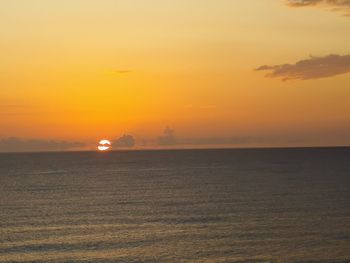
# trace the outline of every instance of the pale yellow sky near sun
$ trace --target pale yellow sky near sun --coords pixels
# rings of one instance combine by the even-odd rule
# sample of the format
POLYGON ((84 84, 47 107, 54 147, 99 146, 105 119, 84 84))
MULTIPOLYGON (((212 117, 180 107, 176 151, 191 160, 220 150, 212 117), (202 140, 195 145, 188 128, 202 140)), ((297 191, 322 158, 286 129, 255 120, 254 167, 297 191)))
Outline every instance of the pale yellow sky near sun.
POLYGON ((350 74, 311 80, 295 80, 284 82, 279 79, 264 78, 265 73, 253 71, 259 66, 292 63, 314 56, 325 56, 331 54, 350 55, 350 19, 337 13, 315 8, 290 8, 281 0, 134 0, 130 1, 124 0, 30 0, 0 0, 0 48, 1 52, 0 75, 0 138, 11 137, 92 141, 102 138, 115 138, 128 132, 139 138, 154 138, 160 134, 166 125, 173 127, 178 137, 189 138, 244 136, 259 137, 277 137, 286 144, 294 137, 303 140, 302 144, 346 145, 350 143, 350 74))

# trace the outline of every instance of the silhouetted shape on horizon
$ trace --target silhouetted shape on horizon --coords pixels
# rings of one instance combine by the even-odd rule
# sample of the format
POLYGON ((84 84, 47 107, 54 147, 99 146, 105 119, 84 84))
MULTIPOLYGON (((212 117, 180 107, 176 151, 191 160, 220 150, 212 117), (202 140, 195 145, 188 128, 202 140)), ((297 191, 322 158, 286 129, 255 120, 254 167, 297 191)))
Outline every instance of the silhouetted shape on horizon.
POLYGON ((124 134, 124 135, 112 142, 113 147, 120 148, 131 148, 135 146, 135 141, 132 135, 130 135, 124 134))
POLYGON ((163 135, 158 137, 158 144, 162 146, 169 146, 174 145, 176 144, 175 131, 172 129, 168 127, 166 127, 163 133, 163 135))

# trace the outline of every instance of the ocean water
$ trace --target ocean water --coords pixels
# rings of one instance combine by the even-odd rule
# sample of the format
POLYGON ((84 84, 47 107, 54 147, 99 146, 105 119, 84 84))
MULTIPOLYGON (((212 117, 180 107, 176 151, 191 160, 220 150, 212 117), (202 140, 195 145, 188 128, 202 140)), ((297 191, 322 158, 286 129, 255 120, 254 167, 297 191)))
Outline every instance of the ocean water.
POLYGON ((198 150, 156 151, 53 153, 0 154, 0 262, 350 262, 350 148, 198 150))

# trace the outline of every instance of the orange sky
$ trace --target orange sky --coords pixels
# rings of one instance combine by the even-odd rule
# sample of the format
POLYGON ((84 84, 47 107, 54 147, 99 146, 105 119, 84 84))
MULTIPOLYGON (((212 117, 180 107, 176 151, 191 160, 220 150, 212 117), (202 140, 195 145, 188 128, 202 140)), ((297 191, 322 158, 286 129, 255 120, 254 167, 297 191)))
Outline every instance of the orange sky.
POLYGON ((26 1, 0 1, 1 62, 0 67, 0 141, 10 137, 44 140, 60 140, 84 142, 88 147, 103 138, 115 139, 126 133, 134 136, 140 148, 142 141, 147 141, 148 147, 158 147, 156 140, 167 125, 174 129, 178 146, 192 143, 198 146, 220 144, 224 146, 275 146, 350 145, 350 73, 349 56, 350 52, 350 19, 341 12, 332 11, 332 6, 292 7, 281 0, 247 0, 243 1, 217 0, 198 1, 194 0, 144 0, 126 1, 98 0, 50 1, 40 0, 26 1), (306 59, 305 66, 282 67, 286 64, 292 65, 306 59), (255 71, 262 65, 272 66, 268 71, 255 71), (321 73, 314 65, 318 63, 327 66, 321 73), (273 78, 264 76, 276 70, 273 66, 280 66, 273 78), (281 81, 292 76, 299 76, 293 80, 281 81), (234 143, 243 137, 245 142, 234 143), (323 77, 325 70, 329 76, 323 77), (326 57, 333 54, 338 57, 326 57))

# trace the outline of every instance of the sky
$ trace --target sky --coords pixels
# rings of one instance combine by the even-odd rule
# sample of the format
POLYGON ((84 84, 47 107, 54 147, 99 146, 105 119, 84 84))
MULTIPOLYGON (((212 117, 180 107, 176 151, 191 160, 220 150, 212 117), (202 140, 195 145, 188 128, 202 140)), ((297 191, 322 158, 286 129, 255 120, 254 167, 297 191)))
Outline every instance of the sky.
POLYGON ((0 151, 94 149, 100 139, 108 139, 121 146, 137 148, 190 147, 271 147, 294 146, 345 146, 350 144, 350 0, 180 0, 0 0, 1 61, 0 66, 0 151))

